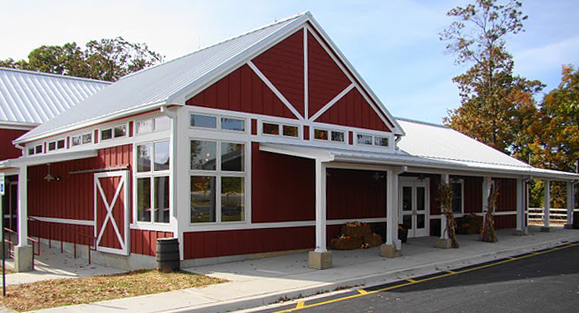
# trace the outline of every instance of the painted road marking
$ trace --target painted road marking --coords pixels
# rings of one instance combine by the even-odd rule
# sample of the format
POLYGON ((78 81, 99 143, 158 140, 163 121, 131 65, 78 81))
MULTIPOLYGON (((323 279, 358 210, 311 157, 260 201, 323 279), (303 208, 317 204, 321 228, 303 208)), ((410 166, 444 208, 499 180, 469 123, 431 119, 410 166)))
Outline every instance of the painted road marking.
POLYGON ((572 247, 579 246, 579 242, 568 244, 516 257, 511 257, 491 263, 489 263, 479 266, 468 268, 461 270, 440 272, 440 275, 421 279, 407 279, 406 282, 403 281, 399 284, 379 289, 368 291, 361 289, 357 289, 358 293, 338 298, 306 305, 304 301, 299 301, 295 308, 278 311, 276 313, 292 312, 305 309, 329 304, 351 299, 400 288, 420 283, 450 276, 487 268, 498 265, 526 258, 572 247))

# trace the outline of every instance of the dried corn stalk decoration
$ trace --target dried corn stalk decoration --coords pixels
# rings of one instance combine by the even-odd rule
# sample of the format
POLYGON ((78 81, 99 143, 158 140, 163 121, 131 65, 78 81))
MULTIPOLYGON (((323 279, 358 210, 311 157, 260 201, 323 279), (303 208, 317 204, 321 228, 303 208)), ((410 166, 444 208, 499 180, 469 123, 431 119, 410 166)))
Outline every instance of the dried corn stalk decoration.
POLYGON ((443 207, 443 213, 446 218, 446 226, 445 230, 451 240, 451 248, 459 248, 459 244, 456 235, 456 222, 452 210, 452 202, 454 194, 450 185, 443 183, 439 185, 438 190, 439 200, 443 207))
POLYGON ((482 241, 487 242, 496 242, 498 241, 494 224, 494 212, 496 208, 496 205, 499 193, 498 190, 498 185, 492 185, 491 190, 488 200, 488 210, 485 215, 485 219, 482 237, 482 241))

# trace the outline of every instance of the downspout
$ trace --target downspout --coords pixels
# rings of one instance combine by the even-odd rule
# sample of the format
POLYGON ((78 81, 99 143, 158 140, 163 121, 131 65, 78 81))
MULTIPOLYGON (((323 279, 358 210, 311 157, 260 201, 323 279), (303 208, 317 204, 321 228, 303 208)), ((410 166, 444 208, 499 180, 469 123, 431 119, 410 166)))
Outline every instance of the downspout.
POLYGON ((20 145, 21 144, 15 144, 15 147, 21 150, 22 152, 22 156, 25 156, 25 149, 26 149, 25 147, 20 145))

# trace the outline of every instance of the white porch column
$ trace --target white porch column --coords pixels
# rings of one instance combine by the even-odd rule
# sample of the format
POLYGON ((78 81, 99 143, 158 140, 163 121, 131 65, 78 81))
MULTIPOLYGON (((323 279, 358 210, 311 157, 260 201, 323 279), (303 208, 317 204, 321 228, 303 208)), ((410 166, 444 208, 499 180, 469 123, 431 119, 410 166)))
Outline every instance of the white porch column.
POLYGON ((575 205, 575 197, 574 186, 573 182, 567 182, 567 222, 564 228, 571 229, 573 225, 573 213, 575 205))
POLYGON ((541 231, 546 232, 548 232, 552 230, 550 226, 550 181, 545 179, 544 184, 544 225, 541 229, 541 231))
POLYGON ((386 239, 386 243, 381 246, 381 256, 391 258, 399 256, 399 252, 401 249, 401 244, 398 238, 398 226, 399 222, 398 201, 398 194, 399 192, 398 187, 399 173, 393 170, 387 170, 386 193, 387 200, 386 207, 387 220, 386 239))
POLYGON ((326 269, 332 267, 332 253, 326 249, 326 165, 319 159, 315 159, 315 187, 316 199, 315 203, 316 221, 315 225, 316 245, 315 250, 309 253, 309 264, 310 268, 319 269, 326 269))
POLYGON ((487 212, 488 210, 488 206, 489 188, 488 189, 489 181, 489 177, 483 177, 482 188, 482 212, 483 214, 487 212))
POLYGON ((516 221, 516 235, 526 235, 525 214, 526 209, 525 194, 525 180, 519 178, 517 179, 516 192, 516 210, 517 214, 516 221))
POLYGON ((28 243, 28 221, 27 198, 27 184, 28 180, 27 175, 27 165, 22 165, 19 170, 18 185, 18 213, 17 217, 18 231, 18 244, 14 249, 14 269, 18 272, 25 272, 32 271, 34 267, 33 260, 33 252, 32 248, 28 243))

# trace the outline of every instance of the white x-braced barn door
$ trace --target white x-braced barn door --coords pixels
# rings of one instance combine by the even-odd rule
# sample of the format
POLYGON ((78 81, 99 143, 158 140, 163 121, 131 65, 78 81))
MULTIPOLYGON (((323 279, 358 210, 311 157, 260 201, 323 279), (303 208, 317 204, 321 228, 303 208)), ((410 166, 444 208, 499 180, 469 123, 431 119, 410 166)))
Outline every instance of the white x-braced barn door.
POLYGON ((129 171, 115 171, 117 172, 98 173, 94 174, 95 219, 95 233, 97 250, 104 252, 126 255, 129 255, 129 235, 130 203, 128 182, 129 176, 129 171))

